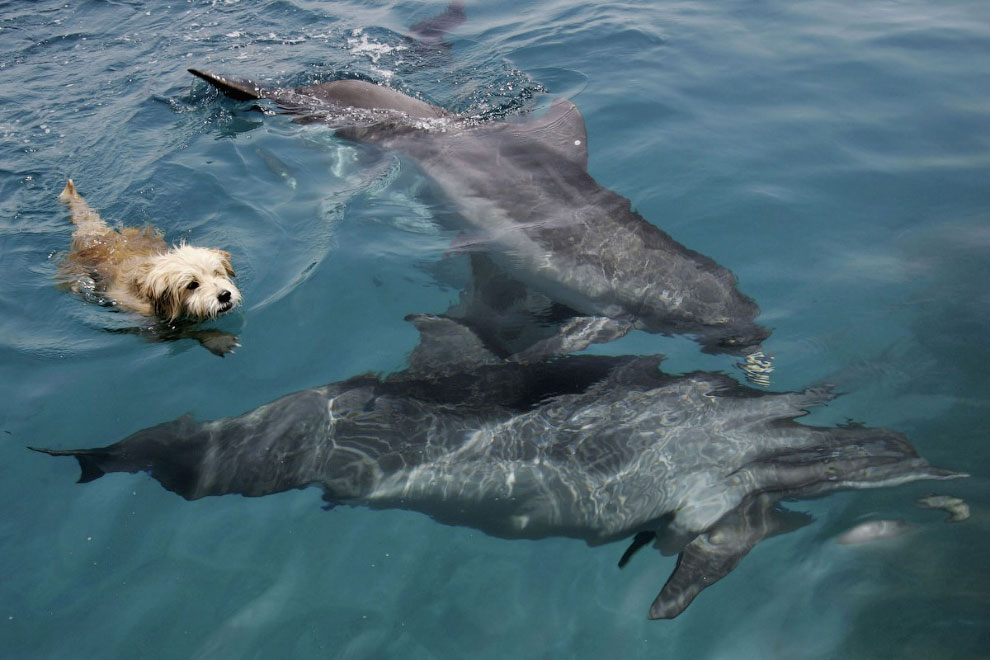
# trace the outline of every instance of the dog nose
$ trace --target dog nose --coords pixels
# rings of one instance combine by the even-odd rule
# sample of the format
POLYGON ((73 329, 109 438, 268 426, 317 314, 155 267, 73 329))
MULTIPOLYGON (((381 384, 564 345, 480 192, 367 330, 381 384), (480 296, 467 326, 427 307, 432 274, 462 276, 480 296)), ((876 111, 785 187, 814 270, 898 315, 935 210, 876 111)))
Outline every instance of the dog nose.
POLYGON ((222 290, 217 297, 218 301, 222 303, 228 303, 231 297, 231 292, 228 290, 222 290))

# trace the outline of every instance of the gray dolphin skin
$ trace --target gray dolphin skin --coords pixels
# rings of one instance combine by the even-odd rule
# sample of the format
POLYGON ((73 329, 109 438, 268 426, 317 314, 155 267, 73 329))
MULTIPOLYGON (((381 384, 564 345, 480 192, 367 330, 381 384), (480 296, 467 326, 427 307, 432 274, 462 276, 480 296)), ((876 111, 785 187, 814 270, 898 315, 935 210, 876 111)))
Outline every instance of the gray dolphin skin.
POLYGON ((466 19, 466 12, 463 0, 453 0, 448 6, 443 13, 416 23, 409 28, 409 34, 418 44, 424 47, 436 47, 444 44, 445 35, 463 24, 466 19))
POLYGON ((322 122, 335 127, 342 138, 375 144, 408 157, 427 175, 458 213, 461 249, 482 252, 511 277, 579 315, 604 317, 647 332, 691 335, 709 352, 743 354, 755 349, 770 333, 754 321, 760 312, 754 301, 738 290, 735 275, 711 259, 681 245, 632 209, 629 200, 599 185, 587 172, 587 134, 582 116, 574 104, 559 98, 543 116, 522 123, 488 122, 462 117, 391 89, 360 80, 341 80, 293 89, 267 88, 250 80, 234 79, 189 69, 228 96, 240 100, 271 100, 282 110, 306 122, 322 122))
POLYGON ((465 326, 439 316, 411 317, 423 337, 406 370, 383 379, 369 375, 293 393, 238 417, 199 422, 186 417, 147 428, 105 448, 69 450, 35 449, 51 455, 76 457, 85 483, 111 472, 146 472, 168 489, 190 500, 225 494, 259 496, 312 486, 321 488, 327 501, 348 505, 420 511, 443 523, 469 526, 502 538, 574 537, 595 545, 636 537, 621 563, 653 539, 662 552, 679 552, 676 568, 649 611, 650 619, 671 618, 682 612, 699 592, 728 574, 761 539, 807 524, 809 516, 782 510, 780 500, 818 496, 837 490, 893 486, 924 479, 950 479, 967 475, 930 466, 898 432, 864 427, 815 427, 794 421, 809 408, 834 398, 827 388, 777 394, 744 386, 722 374, 698 372, 680 376, 667 375, 658 368, 662 357, 554 356, 552 348, 528 362, 497 360, 465 326))

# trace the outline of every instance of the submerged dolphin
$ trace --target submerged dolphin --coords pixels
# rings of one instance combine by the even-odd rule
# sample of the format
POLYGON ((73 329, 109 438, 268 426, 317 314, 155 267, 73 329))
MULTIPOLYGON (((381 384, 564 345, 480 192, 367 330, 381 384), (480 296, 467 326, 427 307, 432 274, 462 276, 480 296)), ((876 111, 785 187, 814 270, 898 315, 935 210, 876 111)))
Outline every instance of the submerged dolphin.
POLYGON ((423 337, 406 370, 383 379, 368 375, 294 393, 238 417, 199 423, 187 417, 141 430, 113 445, 95 449, 37 451, 76 457, 85 483, 111 472, 147 472, 166 488, 189 500, 229 493, 256 496, 312 486, 322 487, 325 499, 334 503, 420 511, 444 523, 470 526, 502 538, 574 537, 595 545, 636 535, 636 541, 621 561, 658 534, 661 548, 680 552, 676 568, 649 611, 650 618, 673 618, 703 589, 725 576, 760 539, 807 522, 806 515, 785 513, 777 504, 780 499, 818 496, 834 490, 891 486, 922 479, 948 479, 966 475, 931 467, 903 436, 888 430, 859 427, 825 428, 795 423, 806 407, 824 403, 833 396, 822 388, 799 393, 771 393, 742 386, 724 375, 698 372, 674 377, 657 369, 662 357, 567 356, 525 363, 497 360, 468 329, 444 318, 414 317, 423 337))
POLYGON ((407 155, 432 180, 458 211, 465 234, 459 242, 472 250, 482 250, 508 275, 578 314, 605 317, 627 330, 634 327, 655 333, 693 335, 708 352, 746 353, 760 344, 770 332, 753 321, 760 311, 754 301, 738 290, 735 275, 711 259, 682 246, 632 209, 629 200, 599 185, 587 172, 587 135, 582 115, 571 102, 559 98, 542 117, 523 123, 485 122, 463 117, 388 88, 358 80, 342 80, 294 89, 267 88, 250 80, 234 79, 189 69, 231 98, 243 100, 269 99, 302 121, 323 122, 337 127, 340 137, 374 144, 407 155))

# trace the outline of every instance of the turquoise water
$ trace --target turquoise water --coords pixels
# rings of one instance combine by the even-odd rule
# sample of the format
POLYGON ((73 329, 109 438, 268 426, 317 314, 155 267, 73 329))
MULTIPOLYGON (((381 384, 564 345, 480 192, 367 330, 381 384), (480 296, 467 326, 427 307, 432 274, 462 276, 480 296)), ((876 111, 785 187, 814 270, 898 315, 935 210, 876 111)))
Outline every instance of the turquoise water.
MULTIPOLYGON (((444 3, 190 2, 62 2, 0 2, 0 486, 6 511, 0 522, 0 653, 9 658, 393 658, 974 658, 989 654, 990 579, 984 567, 990 522, 988 470, 990 275, 990 7, 981 1, 887 2, 468 3, 468 18, 441 52, 420 52, 402 38, 409 25, 442 11, 444 3), (405 314, 442 311, 457 298, 464 270, 434 220, 444 213, 417 173, 390 155, 337 140, 324 128, 237 110, 184 72, 190 66, 290 85, 356 74, 461 112, 511 117, 565 95, 579 105, 588 126, 591 174, 684 244, 731 268, 774 332, 764 347, 776 356, 775 390, 831 383, 847 394, 810 417, 820 424, 855 420, 904 432, 934 465, 972 472, 970 480, 839 494, 793 506, 816 516, 815 524, 764 542, 674 621, 646 622, 644 614, 675 562, 643 551, 621 572, 615 566, 624 544, 591 548, 574 540, 505 541, 401 511, 322 510, 316 489, 259 498, 223 497, 186 502, 143 475, 113 475, 80 487, 76 464, 27 452, 26 444, 66 448, 104 445, 147 426, 188 413, 204 420, 243 412, 286 393, 362 373, 398 371, 418 339, 405 314), (241 348, 223 361, 189 342, 154 344, 106 331, 120 316, 54 288, 55 267, 72 229, 55 197, 69 176, 103 216, 131 224, 154 222, 169 238, 229 249, 247 303, 218 326, 240 335, 241 348), (904 518, 917 526, 909 536, 862 546, 839 546, 834 537, 862 520, 904 518), (973 517, 953 525, 913 501, 933 489, 966 499, 973 517)), ((703 355, 691 341, 635 333, 596 352, 667 354, 666 371, 724 370, 739 377, 732 357, 703 355)))

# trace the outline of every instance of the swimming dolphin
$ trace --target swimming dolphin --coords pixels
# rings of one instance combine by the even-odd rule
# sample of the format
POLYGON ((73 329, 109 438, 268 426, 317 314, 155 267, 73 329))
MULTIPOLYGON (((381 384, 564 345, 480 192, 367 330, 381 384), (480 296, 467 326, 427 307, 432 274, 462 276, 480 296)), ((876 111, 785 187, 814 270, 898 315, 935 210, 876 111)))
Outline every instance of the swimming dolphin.
POLYGON ((453 0, 448 6, 443 13, 423 20, 409 27, 409 36, 420 46, 426 48, 432 47, 436 48, 446 46, 444 39, 447 34, 463 24, 466 19, 466 12, 463 0, 453 0))
POLYGON ((254 497, 317 485, 330 503, 420 511, 443 523, 469 526, 506 539, 570 536, 595 545, 637 536, 621 563, 656 536, 661 551, 679 552, 678 565, 648 612, 651 619, 677 617, 700 591, 729 573, 760 539, 806 524, 808 516, 785 512, 777 503, 783 499, 818 496, 836 490, 892 486, 922 479, 949 479, 966 475, 929 466, 904 437, 892 431, 862 427, 813 427, 795 422, 806 407, 826 403, 834 395, 822 388, 792 394, 757 391, 718 373, 666 374, 658 369, 662 357, 567 356, 527 362, 498 360, 467 327, 440 317, 412 317, 423 337, 406 370, 384 378, 367 375, 290 394, 238 417, 196 423, 188 416, 142 430, 107 448, 37 451, 78 459, 84 483, 110 472, 146 472, 168 489, 190 500, 228 493, 254 497))
POLYGON ((484 252, 509 276, 579 315, 607 317, 628 329, 636 328, 656 333, 692 335, 709 352, 749 353, 770 333, 753 321, 760 312, 754 301, 738 290, 735 275, 709 258, 682 246, 631 208, 629 200, 599 185, 587 172, 587 133, 582 116, 572 102, 559 98, 543 116, 522 123, 482 122, 474 118, 456 116, 446 110, 385 87, 359 80, 341 80, 293 89, 269 88, 247 79, 236 79, 189 69, 228 96, 240 100, 270 100, 302 122, 323 122, 336 127, 339 137, 373 144, 406 155, 429 177, 457 211, 460 218, 458 249, 484 252))

